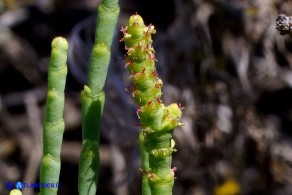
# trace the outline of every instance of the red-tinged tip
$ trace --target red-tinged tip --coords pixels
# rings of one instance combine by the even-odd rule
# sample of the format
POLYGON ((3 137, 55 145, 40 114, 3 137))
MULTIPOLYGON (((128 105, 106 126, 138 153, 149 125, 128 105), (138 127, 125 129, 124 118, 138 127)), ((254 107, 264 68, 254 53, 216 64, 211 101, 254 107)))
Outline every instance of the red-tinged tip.
POLYGON ((142 172, 142 173, 147 175, 150 174, 152 173, 148 170, 145 170, 141 168, 138 169, 142 172))
POLYGON ((175 174, 178 168, 177 167, 173 167, 172 170, 174 174, 175 174))
POLYGON ((152 34, 153 33, 154 34, 155 33, 154 26, 151 24, 146 27, 147 28, 146 33, 147 34, 152 34))
POLYGON ((161 83, 156 83, 154 87, 156 88, 160 88, 161 87, 161 83))
POLYGON ((162 103, 161 99, 158 97, 156 99, 157 103, 162 103))
POLYGON ((151 59, 155 59, 155 54, 151 53, 150 55, 149 53, 149 58, 151 59))
POLYGON ((132 94, 131 94, 133 98, 135 97, 137 90, 136 88, 137 84, 136 84, 132 86, 132 94))
POLYGON ((142 74, 146 73, 145 72, 145 68, 144 67, 141 73, 142 74))
POLYGON ((136 47, 138 49, 140 49, 142 46, 141 42, 140 44, 139 42, 136 47))
POLYGON ((158 73, 155 69, 152 73, 154 77, 157 77, 158 75, 158 73))
POLYGON ((148 54, 149 61, 150 60, 155 60, 157 62, 159 61, 155 58, 155 54, 151 52, 148 54))
POLYGON ((126 68, 132 64, 133 62, 134 61, 130 60, 126 62, 125 67, 126 68))
POLYGON ((127 28, 123 27, 122 26, 120 31, 125 35, 127 31, 127 28))
POLYGON ((147 103, 149 107, 152 103, 151 99, 150 101, 147 102, 149 103, 147 103))
POLYGON ((140 119, 140 115, 138 114, 141 112, 141 108, 142 107, 138 106, 136 114, 138 118, 139 119, 140 119))
POLYGON ((184 106, 180 103, 179 102, 178 106, 180 110, 184 110, 185 108, 186 107, 182 107, 184 106))
POLYGON ((136 94, 136 90, 132 91, 131 96, 132 94, 133 99, 134 98, 136 94))
POLYGON ((126 86, 125 91, 128 92, 132 91, 132 87, 127 87, 126 86))
POLYGON ((127 48, 126 51, 127 49, 127 54, 130 55, 135 51, 134 48, 127 48))
POLYGON ((135 77, 136 76, 138 75, 136 74, 131 70, 130 77, 131 78, 135 77))
MULTIPOLYGON (((135 91, 136 91, 136 85, 132 85, 133 86, 127 87, 125 89, 126 92, 132 92, 132 95, 133 95, 133 93, 136 93, 135 91)), ((133 97, 134 97, 134 96, 133 97)))

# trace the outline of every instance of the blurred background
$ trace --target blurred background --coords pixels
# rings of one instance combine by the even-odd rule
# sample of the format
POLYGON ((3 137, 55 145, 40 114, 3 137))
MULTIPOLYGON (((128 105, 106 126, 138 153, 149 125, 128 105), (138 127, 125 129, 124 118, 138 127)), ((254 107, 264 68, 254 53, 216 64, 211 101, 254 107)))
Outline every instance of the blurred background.
MULTIPOLYGON (((280 12, 292 16, 292 3, 288 0, 133 0, 120 0, 121 11, 112 48, 113 52, 105 90, 107 97, 103 118, 101 138, 101 167, 98 194, 115 195, 136 195, 141 193, 140 182, 138 136, 139 131, 136 107, 132 102, 131 95, 124 90, 130 83, 123 59, 124 47, 119 41, 121 37, 120 27, 125 25, 129 16, 137 12, 144 18, 146 24, 152 23, 158 31, 154 36, 158 72, 164 83, 163 92, 163 100, 165 104, 176 102, 181 103, 185 108, 182 120, 186 125, 176 129, 174 135, 177 151, 173 157, 173 166, 177 167, 174 195, 292 195, 292 37, 280 35, 275 28, 275 21, 280 12)), ((69 41, 68 72, 66 91, 65 118, 66 126, 62 151, 62 162, 59 195, 77 195, 78 160, 81 148, 81 115, 80 92, 87 81, 87 66, 94 35, 96 16, 96 10, 99 0, 0 0, 0 195, 10 193, 5 187, 6 182, 22 181, 29 183, 39 182, 39 165, 42 153, 42 122, 44 113, 47 84, 47 70, 50 52, 50 43, 55 36, 65 36, 69 41)), ((24 188, 23 195, 35 195, 38 190, 24 188)))

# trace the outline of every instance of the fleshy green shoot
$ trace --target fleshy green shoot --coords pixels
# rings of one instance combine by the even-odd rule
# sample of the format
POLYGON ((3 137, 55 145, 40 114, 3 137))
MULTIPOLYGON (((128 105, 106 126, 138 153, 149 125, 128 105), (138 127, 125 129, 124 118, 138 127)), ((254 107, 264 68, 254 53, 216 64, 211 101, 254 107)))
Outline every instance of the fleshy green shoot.
MULTIPOLYGON (((48 73, 48 91, 46 105, 46 110, 45 119, 43 125, 43 155, 41 163, 40 178, 40 183, 58 183, 59 181, 60 168, 61 164, 60 159, 61 148, 64 130, 65 126, 63 117, 64 109, 64 92, 66 80, 67 72, 67 64, 66 66, 68 45, 67 40, 61 37, 56 37, 53 41, 48 73)), ((58 188, 40 188, 40 195, 56 195, 58 188)))
POLYGON ((102 0, 98 8, 98 16, 96 30, 95 41, 90 59, 89 74, 89 82, 88 86, 84 86, 84 90, 81 92, 82 110, 82 148, 79 165, 78 190, 80 195, 92 195, 96 193, 98 182, 99 166, 100 124, 104 105, 105 97, 103 90, 107 74, 111 53, 110 49, 117 20, 119 13, 119 9, 118 0, 102 0))

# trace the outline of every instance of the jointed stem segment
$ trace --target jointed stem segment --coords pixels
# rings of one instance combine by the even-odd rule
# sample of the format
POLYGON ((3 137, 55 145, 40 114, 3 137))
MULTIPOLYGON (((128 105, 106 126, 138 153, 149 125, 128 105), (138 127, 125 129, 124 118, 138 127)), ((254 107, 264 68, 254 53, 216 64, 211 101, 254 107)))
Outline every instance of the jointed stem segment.
POLYGON ((78 186, 79 194, 95 194, 97 186, 99 169, 99 153, 100 125, 101 119, 105 98, 104 93, 101 92, 98 96, 92 96, 91 90, 86 85, 81 94, 82 106, 82 113, 83 135, 82 133, 83 138, 82 149, 80 157, 79 178, 78 186))
POLYGON ((91 89, 94 96, 99 94, 102 90, 104 86, 107 74, 107 70, 109 65, 110 59, 110 50, 115 29, 119 13, 119 9, 118 0, 102 0, 98 8, 98 16, 96 30, 94 47, 93 48, 90 60, 89 73, 89 88, 91 89))

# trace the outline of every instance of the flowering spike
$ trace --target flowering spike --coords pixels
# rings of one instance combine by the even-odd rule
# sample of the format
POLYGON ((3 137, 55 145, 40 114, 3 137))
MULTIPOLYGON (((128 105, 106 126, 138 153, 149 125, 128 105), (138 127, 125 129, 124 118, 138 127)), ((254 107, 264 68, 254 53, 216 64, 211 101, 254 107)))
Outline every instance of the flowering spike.
POLYGON ((151 188, 151 195, 162 194, 172 194, 172 188, 174 181, 174 172, 176 169, 171 169, 171 154, 176 151, 172 138, 173 129, 181 124, 179 121, 182 115, 181 108, 178 104, 172 104, 166 107, 161 100, 162 91, 161 90, 163 83, 158 77, 155 65, 156 60, 155 55, 155 51, 152 45, 152 34, 156 33, 155 29, 153 25, 145 26, 142 18, 137 13, 129 18, 128 26, 121 30, 124 35, 123 40, 127 51, 126 62, 126 67, 130 73, 130 77, 134 87, 132 90, 132 95, 138 107, 137 111, 137 115, 140 120, 141 126, 141 131, 139 139, 141 145, 142 157, 142 163, 143 181, 142 189, 151 188))

